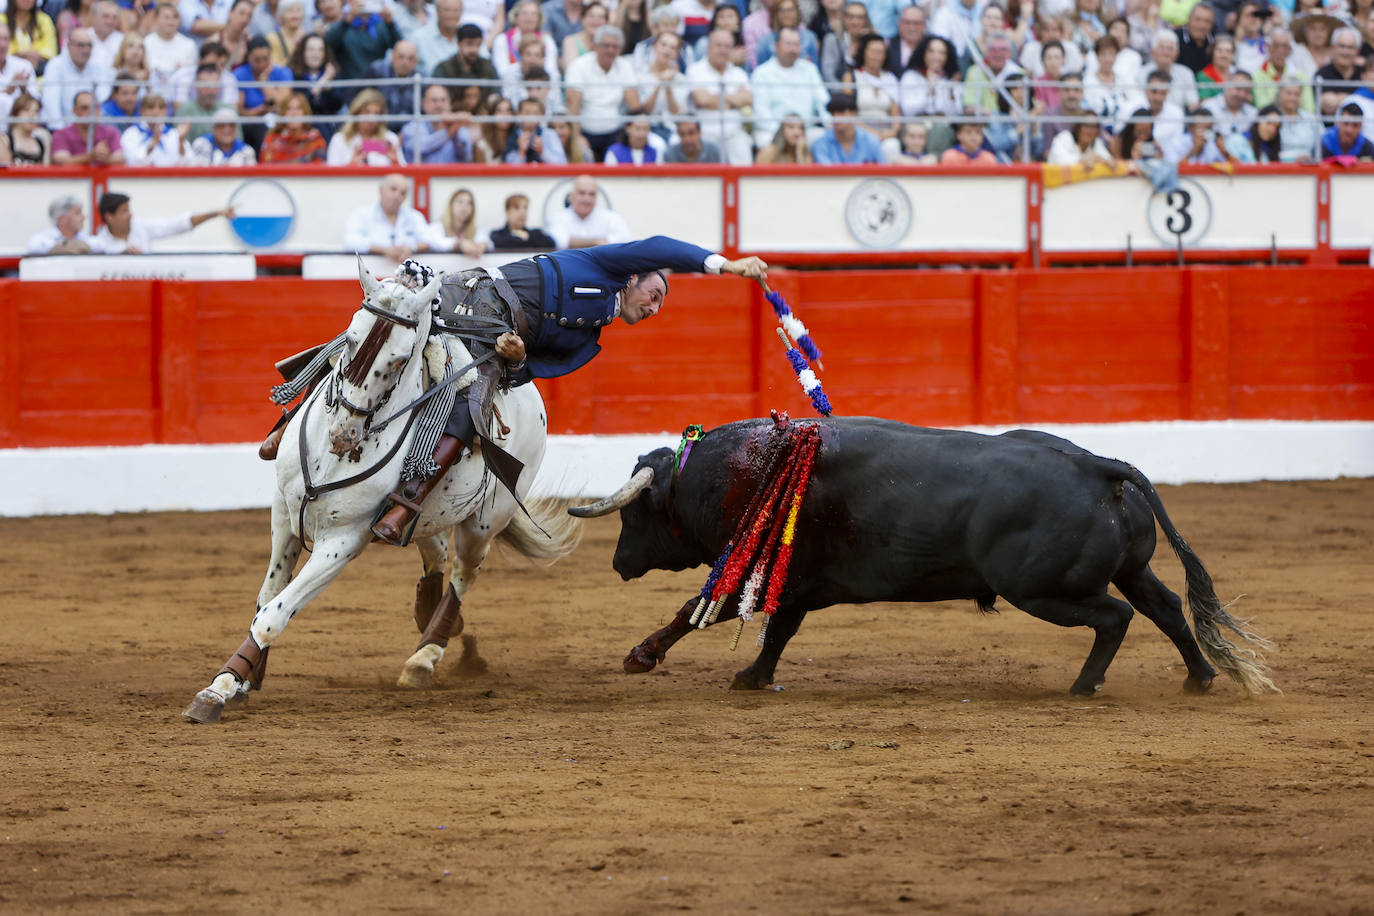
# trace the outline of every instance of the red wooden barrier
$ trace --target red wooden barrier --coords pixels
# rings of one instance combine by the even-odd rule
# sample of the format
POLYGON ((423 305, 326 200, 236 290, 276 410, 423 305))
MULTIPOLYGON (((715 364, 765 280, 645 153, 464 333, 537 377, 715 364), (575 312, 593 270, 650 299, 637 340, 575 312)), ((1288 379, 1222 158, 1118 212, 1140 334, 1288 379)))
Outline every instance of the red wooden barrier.
MULTIPOLYGON (((1357 268, 1198 267, 1034 271, 777 271, 771 277, 824 349, 824 385, 839 413, 880 415, 927 425, 1249 419, 1374 419, 1374 271, 1357 268)), ((338 333, 359 301, 357 283, 281 279, 234 282, 0 283, 0 447, 253 441, 269 426, 275 411, 266 399, 275 360, 338 333)), ((713 425, 779 408, 807 416, 811 410, 783 357, 772 315, 757 287, 736 278, 673 277, 668 309, 648 325, 608 328, 601 356, 568 378, 540 383, 555 433, 623 433, 674 430, 694 421, 713 425)))

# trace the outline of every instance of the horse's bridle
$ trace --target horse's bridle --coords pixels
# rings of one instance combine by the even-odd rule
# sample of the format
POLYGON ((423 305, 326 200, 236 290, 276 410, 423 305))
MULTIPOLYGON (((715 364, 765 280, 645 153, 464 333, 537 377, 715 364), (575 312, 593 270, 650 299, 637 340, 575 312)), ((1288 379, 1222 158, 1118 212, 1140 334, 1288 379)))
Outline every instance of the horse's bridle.
POLYGON ((364 435, 370 430, 372 417, 389 401, 392 389, 388 389, 373 407, 368 408, 352 403, 343 392, 343 382, 348 381, 359 384, 357 380, 365 377, 382 345, 390 334, 390 326, 398 325, 411 329, 418 328, 419 321, 384 309, 365 300, 361 304, 361 308, 379 317, 353 357, 346 365, 342 359, 331 376, 325 395, 326 407, 342 406, 348 413, 364 419, 364 435), (355 372, 354 362, 369 350, 369 344, 372 351, 367 363, 355 372))

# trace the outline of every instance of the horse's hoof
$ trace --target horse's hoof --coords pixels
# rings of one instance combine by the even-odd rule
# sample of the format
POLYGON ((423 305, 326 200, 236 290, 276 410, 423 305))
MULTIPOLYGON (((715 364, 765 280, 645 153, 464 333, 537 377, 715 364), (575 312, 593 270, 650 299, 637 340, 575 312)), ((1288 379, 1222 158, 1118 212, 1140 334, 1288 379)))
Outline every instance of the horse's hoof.
POLYGON ((653 654, 645 649, 642 644, 633 648, 624 659, 623 666, 625 672, 629 674, 644 673, 652 670, 657 666, 659 659, 653 654))
POLYGON ((225 705, 224 699, 218 694, 208 688, 199 692, 191 704, 182 713, 183 717, 194 723, 203 724, 215 723, 220 721, 225 705))
POLYGON ((1184 680, 1184 688, 1185 692, 1195 694, 1203 694, 1209 692, 1213 684, 1213 679, 1202 680, 1189 676, 1184 680))
POLYGON ((436 679, 434 669, 418 664, 412 665, 407 663, 398 679, 397 683, 398 687, 420 690, 429 689, 433 687, 436 679))

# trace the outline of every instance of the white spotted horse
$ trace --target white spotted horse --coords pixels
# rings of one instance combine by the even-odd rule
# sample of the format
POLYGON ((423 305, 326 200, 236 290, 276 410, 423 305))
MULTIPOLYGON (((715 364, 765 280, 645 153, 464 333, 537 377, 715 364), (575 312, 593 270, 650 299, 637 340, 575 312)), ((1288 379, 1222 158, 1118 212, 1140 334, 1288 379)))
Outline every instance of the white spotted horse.
MULTIPOLYGON (((460 343, 430 339, 431 304, 441 284, 438 276, 417 290, 396 279, 377 281, 358 260, 364 299, 351 321, 333 371, 317 385, 287 427, 276 463, 277 485, 272 504, 272 549, 248 637, 182 714, 192 722, 218 722, 224 710, 246 704, 250 690, 261 688, 269 650, 298 612, 313 599, 372 541, 371 522, 398 479, 416 433, 416 401, 448 362, 468 356, 460 343), (293 571, 308 540, 314 544, 309 557, 293 579, 293 571), (384 422, 377 417, 389 409, 394 411, 384 422)), ((429 687, 449 639, 462 629, 461 598, 472 585, 495 537, 526 556, 551 562, 575 549, 581 529, 558 521, 552 507, 534 507, 538 519, 525 515, 515 497, 478 459, 460 461, 426 499, 412 538, 419 547, 425 573, 417 588, 414 620, 421 633, 420 645, 405 663, 398 683, 407 687, 429 687), (443 574, 451 550, 456 555, 451 584, 443 589, 443 574)), ((528 470, 518 488, 523 499, 544 455, 547 418, 536 386, 522 385, 496 395, 497 418, 491 435, 528 470)))

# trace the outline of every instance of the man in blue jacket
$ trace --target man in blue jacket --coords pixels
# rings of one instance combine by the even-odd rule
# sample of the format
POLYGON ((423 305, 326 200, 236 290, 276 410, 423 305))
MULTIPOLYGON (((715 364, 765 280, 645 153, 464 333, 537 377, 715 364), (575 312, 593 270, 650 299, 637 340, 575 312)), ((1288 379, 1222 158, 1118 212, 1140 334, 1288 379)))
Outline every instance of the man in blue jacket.
MULTIPOLYGON (((654 316, 663 307, 669 290, 663 270, 732 274, 753 279, 765 279, 767 264, 756 256, 730 260, 694 245, 658 235, 646 240, 541 254, 487 270, 476 268, 448 276, 442 288, 436 321, 440 331, 459 304, 476 316, 497 318, 515 330, 500 334, 489 348, 468 341, 474 358, 493 348, 502 359, 504 370, 480 372, 479 380, 460 392, 433 455, 437 473, 407 481, 371 530, 381 541, 401 545, 426 496, 459 458, 465 447, 482 437, 484 459, 511 489, 515 480, 491 459, 500 452, 479 431, 487 428, 494 384, 521 385, 535 378, 552 378, 568 374, 589 362, 601 350, 598 340, 602 329, 618 319, 629 326, 654 316)), ((286 416, 259 450, 264 459, 274 458, 285 424, 286 416)))

